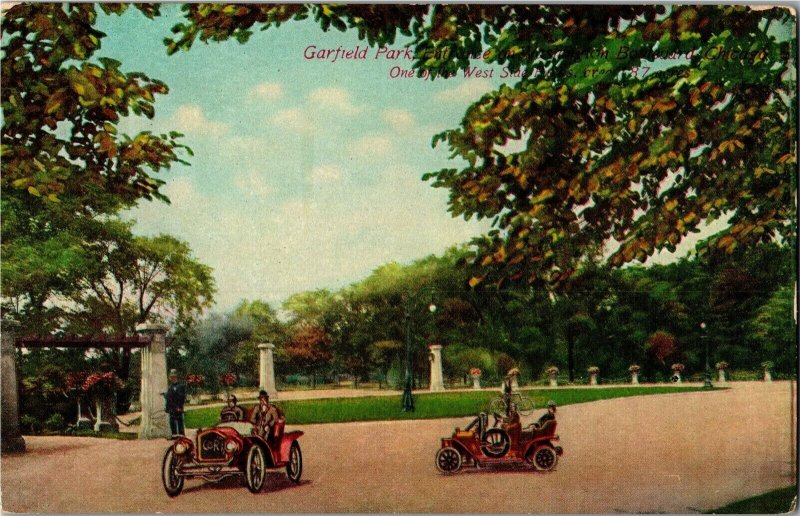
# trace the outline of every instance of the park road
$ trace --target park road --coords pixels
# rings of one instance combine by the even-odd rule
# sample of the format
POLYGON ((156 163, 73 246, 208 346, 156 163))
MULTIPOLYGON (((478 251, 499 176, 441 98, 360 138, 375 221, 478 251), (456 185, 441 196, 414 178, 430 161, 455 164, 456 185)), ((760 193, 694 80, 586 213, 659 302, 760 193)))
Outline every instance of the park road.
POLYGON ((305 435, 300 440, 304 457, 303 481, 298 487, 288 482, 282 470, 268 474, 266 491, 253 496, 235 477, 215 484, 196 480, 188 481, 184 493, 174 499, 167 498, 160 481, 160 461, 168 441, 121 441, 85 438, 27 437, 28 453, 2 456, 2 510, 14 512, 83 513, 112 512, 214 512, 365 512, 508 513, 656 512, 689 513, 711 509, 745 497, 794 484, 794 385, 788 382, 734 384, 727 390, 632 397, 566 406, 558 411, 559 432, 565 452, 553 473, 483 471, 446 476, 435 471, 434 458, 442 437, 450 434, 455 426, 465 426, 470 418, 315 425, 304 426, 305 435))

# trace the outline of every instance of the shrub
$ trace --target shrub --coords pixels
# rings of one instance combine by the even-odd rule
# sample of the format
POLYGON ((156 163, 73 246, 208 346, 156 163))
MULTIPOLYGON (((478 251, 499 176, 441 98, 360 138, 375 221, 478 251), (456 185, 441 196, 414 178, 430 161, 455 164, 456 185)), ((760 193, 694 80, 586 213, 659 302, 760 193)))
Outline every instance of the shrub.
POLYGON ((48 418, 44 425, 46 429, 50 431, 59 432, 63 430, 66 426, 64 417, 60 413, 55 413, 48 418))
POLYGON ((42 426, 40 422, 34 417, 30 415, 26 414, 21 416, 20 421, 21 429, 22 433, 27 434, 37 434, 41 432, 42 426))
POLYGON ((663 331, 656 331, 646 340, 646 349, 648 354, 661 364, 665 364, 667 360, 678 357, 680 350, 677 340, 673 335, 663 331))

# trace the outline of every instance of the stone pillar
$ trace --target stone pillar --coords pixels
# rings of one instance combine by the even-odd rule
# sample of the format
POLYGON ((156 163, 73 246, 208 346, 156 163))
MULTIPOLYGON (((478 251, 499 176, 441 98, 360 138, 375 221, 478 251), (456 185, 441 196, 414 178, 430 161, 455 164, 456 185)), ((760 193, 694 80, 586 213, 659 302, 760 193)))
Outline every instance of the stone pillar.
POLYGON ((19 420, 19 397, 17 377, 15 344, 16 332, 19 325, 16 321, 9 319, 2 320, 1 336, 2 346, 0 350, 0 376, 2 384, 1 415, 0 425, 1 430, 0 443, 3 452, 25 452, 25 442, 21 434, 19 420))
POLYGON ((430 353, 430 392, 444 391, 443 376, 441 354, 442 345, 436 344, 429 345, 430 353))
POLYGON ((481 388, 480 381, 481 375, 477 374, 478 375, 472 375, 473 383, 473 389, 478 390, 482 389, 481 388))
POLYGON ((168 326, 161 324, 142 324, 136 327, 138 332, 149 336, 151 340, 150 344, 141 350, 141 390, 140 394, 141 412, 141 422, 139 437, 144 439, 170 437, 168 417, 165 411, 165 401, 163 394, 168 390, 168 382, 165 351, 168 326))
POLYGON ((259 354, 259 389, 267 391, 271 398, 277 398, 277 392, 274 371, 274 357, 273 352, 275 345, 271 343, 263 343, 258 344, 259 354))

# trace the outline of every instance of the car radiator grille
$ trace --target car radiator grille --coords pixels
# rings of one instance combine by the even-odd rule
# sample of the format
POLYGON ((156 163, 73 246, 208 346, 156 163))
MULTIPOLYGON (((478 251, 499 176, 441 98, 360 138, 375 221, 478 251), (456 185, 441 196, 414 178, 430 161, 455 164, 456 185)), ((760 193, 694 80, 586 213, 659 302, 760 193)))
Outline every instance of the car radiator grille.
POLYGON ((199 444, 199 456, 200 460, 224 460, 226 456, 225 449, 225 438, 217 433, 211 432, 201 436, 199 444))

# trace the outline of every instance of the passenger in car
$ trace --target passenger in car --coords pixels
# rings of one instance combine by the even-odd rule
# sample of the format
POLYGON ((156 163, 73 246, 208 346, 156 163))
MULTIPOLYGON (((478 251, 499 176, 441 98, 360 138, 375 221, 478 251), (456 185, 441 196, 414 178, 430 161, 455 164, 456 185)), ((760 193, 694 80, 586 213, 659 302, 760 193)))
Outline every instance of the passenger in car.
POLYGON ((276 407, 269 402, 269 394, 262 389, 259 393, 259 405, 254 408, 249 421, 254 425, 256 432, 265 439, 270 439, 272 435, 272 429, 278 421, 280 417, 279 413, 276 407))

